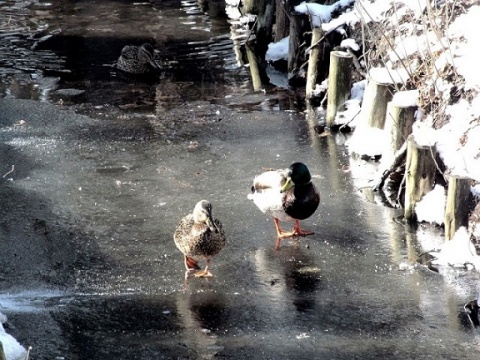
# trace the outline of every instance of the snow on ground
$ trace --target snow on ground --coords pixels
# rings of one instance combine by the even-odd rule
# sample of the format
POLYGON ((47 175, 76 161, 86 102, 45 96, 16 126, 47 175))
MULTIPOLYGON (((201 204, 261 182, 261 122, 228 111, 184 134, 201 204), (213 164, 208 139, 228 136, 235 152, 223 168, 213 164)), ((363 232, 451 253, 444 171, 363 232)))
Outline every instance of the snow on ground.
POLYGON ((367 81, 363 80, 358 82, 354 83, 351 90, 350 99, 345 102, 345 110, 337 113, 335 119, 335 123, 340 124, 344 124, 349 123, 349 125, 355 127, 354 121, 359 114, 361 109, 361 104, 367 81))
POLYGON ((266 55, 266 61, 270 61, 272 62, 284 59, 286 60, 288 58, 289 40, 289 36, 288 36, 275 43, 271 43, 268 45, 268 49, 266 55))
POLYGON ((432 191, 427 194, 423 197, 421 201, 416 204, 416 209, 418 221, 422 223, 422 221, 433 224, 441 225, 444 223, 445 211, 446 195, 446 191, 444 187, 437 184, 432 191))
POLYGON ((454 238, 444 244, 438 253, 433 253, 436 259, 431 263, 444 266, 463 267, 469 265, 473 266, 475 269, 480 270, 480 256, 477 255, 474 246, 470 240, 470 236, 465 228, 466 227, 460 227, 455 234, 454 238))

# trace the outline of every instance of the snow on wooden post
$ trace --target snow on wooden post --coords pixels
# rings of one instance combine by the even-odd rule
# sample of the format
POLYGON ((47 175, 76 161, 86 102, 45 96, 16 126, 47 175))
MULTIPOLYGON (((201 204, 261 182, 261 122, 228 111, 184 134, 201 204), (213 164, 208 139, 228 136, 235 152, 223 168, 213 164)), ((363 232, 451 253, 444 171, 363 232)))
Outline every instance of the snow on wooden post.
POLYGON ((328 84, 326 120, 326 125, 330 127, 334 124, 336 113, 345 109, 345 102, 349 99, 351 87, 351 70, 353 61, 353 57, 350 53, 342 51, 332 51, 330 54, 330 62, 328 84))
POLYGON ((402 146, 412 131, 412 126, 415 120, 415 114, 417 110, 416 100, 418 97, 418 92, 416 89, 411 91, 401 91, 396 93, 393 97, 392 101, 388 102, 387 106, 385 124, 384 126, 386 135, 389 139, 387 146, 383 154, 383 159, 388 159, 393 158, 395 154, 402 146))
POLYGON ((471 184, 471 179, 457 176, 450 176, 449 178, 447 196, 445 214, 445 240, 451 240, 454 236, 459 227, 464 226, 468 228, 469 209, 471 198, 471 194, 470 190, 471 184))
POLYGON ((317 82, 318 68, 319 61, 322 57, 322 47, 320 44, 323 36, 323 32, 321 28, 316 27, 312 29, 312 34, 310 54, 308 64, 307 80, 306 87, 306 99, 309 100, 313 97, 315 86, 317 82))
POLYGON ((417 219, 415 208, 417 203, 421 200, 423 196, 432 190, 436 173, 435 150, 433 146, 424 146, 418 145, 413 136, 414 135, 410 135, 407 141, 407 153, 405 175, 406 173, 406 190, 404 214, 406 220, 410 223, 415 222, 417 219))

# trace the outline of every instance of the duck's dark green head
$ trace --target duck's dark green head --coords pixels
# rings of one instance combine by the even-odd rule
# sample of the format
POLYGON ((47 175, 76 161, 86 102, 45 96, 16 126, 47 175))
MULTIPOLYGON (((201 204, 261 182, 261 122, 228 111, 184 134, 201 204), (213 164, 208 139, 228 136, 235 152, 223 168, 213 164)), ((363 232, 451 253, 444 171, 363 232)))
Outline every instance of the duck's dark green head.
POLYGON ((281 192, 284 192, 291 188, 295 185, 305 185, 311 182, 311 175, 306 165, 300 162, 297 162, 292 164, 289 168, 288 177, 286 183, 282 187, 281 192))

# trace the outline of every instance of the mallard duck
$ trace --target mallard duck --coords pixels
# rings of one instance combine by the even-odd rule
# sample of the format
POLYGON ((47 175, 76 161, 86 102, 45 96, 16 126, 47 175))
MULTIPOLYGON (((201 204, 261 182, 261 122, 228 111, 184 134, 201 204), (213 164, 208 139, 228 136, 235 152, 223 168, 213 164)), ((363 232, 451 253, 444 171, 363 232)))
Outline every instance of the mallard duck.
POLYGON ((160 70, 160 66, 155 60, 155 51, 152 45, 148 43, 146 43, 140 46, 127 45, 122 49, 121 54, 117 61, 117 68, 125 72, 135 74, 145 74, 153 70, 160 70))
POLYGON ((306 165, 297 161, 287 169, 271 170, 262 173, 254 178, 253 185, 251 189, 252 192, 248 196, 262 212, 270 214, 273 218, 277 233, 275 248, 276 251, 280 246, 281 239, 289 237, 312 235, 312 231, 305 230, 300 228, 300 220, 308 219, 316 210, 320 201, 320 196, 315 186, 311 181, 311 175, 306 165), (295 223, 293 230, 288 232, 282 230, 279 221, 294 221, 295 223))
POLYGON ((178 249, 183 253, 185 266, 187 271, 185 277, 194 272, 196 277, 213 277, 209 270, 211 258, 218 253, 225 245, 226 239, 221 222, 217 219, 213 217, 211 203, 206 200, 201 200, 195 206, 193 212, 182 218, 175 231, 174 236, 175 243, 178 249), (197 257, 205 258, 206 262, 206 268, 202 271, 196 271, 201 270, 196 259, 197 257))

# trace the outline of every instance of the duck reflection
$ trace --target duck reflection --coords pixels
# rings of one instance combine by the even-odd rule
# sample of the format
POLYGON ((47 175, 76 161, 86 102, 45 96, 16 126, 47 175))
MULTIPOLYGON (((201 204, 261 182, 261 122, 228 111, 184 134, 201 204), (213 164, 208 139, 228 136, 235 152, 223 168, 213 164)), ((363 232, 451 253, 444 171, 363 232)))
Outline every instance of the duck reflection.
POLYGON ((183 341, 190 351, 194 352, 196 358, 209 358, 217 356, 222 347, 217 344, 218 338, 216 333, 228 327, 228 314, 225 295, 217 292, 207 290, 203 292, 179 292, 176 299, 177 307, 177 311, 180 316, 184 328, 183 335, 183 341))
POLYGON ((258 271, 260 276, 268 279, 271 286, 271 294, 274 298, 274 301, 279 304, 286 303, 285 298, 293 303, 297 311, 304 312, 315 308, 316 296, 321 284, 320 268, 316 265, 310 250, 300 244, 291 244, 285 247, 279 252, 275 252, 271 249, 259 249, 255 257, 258 271))

